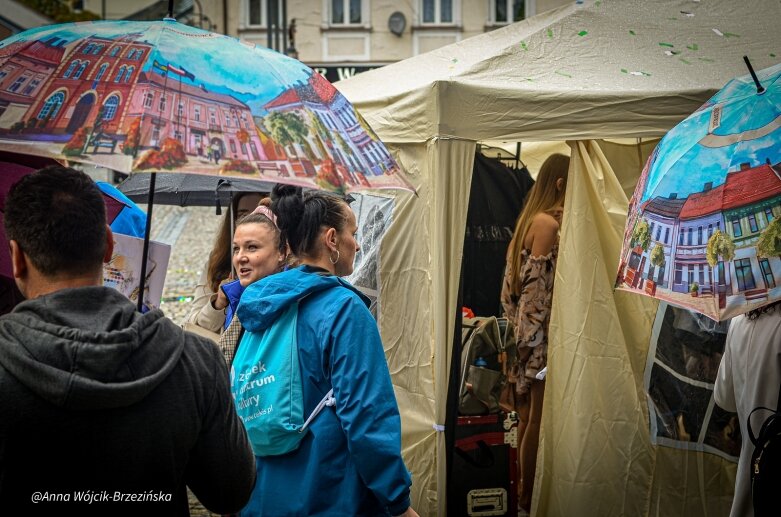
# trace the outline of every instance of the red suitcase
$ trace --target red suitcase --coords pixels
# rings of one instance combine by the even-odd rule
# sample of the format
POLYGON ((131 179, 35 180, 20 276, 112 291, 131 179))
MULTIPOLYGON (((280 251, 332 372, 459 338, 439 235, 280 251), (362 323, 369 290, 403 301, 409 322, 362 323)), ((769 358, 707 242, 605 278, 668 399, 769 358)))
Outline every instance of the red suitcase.
POLYGON ((459 416, 455 432, 455 441, 450 496, 448 503, 448 515, 452 517, 507 516, 515 517, 517 513, 517 435, 518 417, 515 412, 503 413, 481 416, 459 416))

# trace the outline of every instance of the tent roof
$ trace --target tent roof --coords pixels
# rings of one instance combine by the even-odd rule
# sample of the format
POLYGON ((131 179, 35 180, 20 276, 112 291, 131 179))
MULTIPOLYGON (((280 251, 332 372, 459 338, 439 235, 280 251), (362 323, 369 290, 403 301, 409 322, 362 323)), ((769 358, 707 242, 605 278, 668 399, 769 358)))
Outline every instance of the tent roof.
POLYGON ((582 4, 571 4, 549 12, 337 83, 337 87, 361 112, 382 139, 389 142, 422 142, 434 137, 453 137, 473 140, 502 139, 525 141, 660 136, 696 109, 731 78, 748 74, 741 56, 748 55, 757 70, 781 62, 781 33, 776 26, 781 17, 781 3, 776 0, 761 0, 739 3, 729 0, 647 2, 642 0, 587 0, 582 4))

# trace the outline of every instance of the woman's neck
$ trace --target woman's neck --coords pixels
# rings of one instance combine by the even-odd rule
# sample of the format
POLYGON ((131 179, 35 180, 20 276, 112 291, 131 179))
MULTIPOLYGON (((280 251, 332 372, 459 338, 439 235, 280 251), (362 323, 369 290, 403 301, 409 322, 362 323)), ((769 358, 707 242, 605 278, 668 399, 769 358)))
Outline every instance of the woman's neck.
POLYGON ((300 265, 306 265, 312 267, 320 268, 326 270, 332 274, 335 274, 335 266, 330 261, 327 256, 324 254, 318 258, 306 257, 300 257, 300 265))

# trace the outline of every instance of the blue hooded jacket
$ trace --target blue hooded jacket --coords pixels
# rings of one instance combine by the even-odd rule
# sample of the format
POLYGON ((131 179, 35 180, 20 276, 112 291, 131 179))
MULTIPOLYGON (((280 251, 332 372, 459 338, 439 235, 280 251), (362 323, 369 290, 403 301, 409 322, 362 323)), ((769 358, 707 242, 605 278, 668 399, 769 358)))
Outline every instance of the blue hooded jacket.
POLYGON ((239 319, 246 330, 256 332, 268 328, 289 305, 299 300, 297 332, 304 401, 304 414, 308 415, 333 386, 336 403, 335 408, 326 408, 315 419, 298 449, 286 455, 256 458, 258 473, 254 493, 242 515, 296 516, 361 516, 396 515, 403 513, 410 505, 410 477, 401 456, 401 429, 399 413, 377 325, 368 309, 367 299, 345 280, 308 266, 303 266, 261 279, 245 289, 237 309, 239 319))

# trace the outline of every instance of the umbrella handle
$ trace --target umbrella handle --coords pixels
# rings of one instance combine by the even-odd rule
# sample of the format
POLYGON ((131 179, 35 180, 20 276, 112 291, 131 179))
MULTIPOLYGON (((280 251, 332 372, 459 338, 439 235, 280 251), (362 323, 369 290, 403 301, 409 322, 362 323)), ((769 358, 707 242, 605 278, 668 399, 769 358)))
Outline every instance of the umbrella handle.
POLYGON ((152 173, 150 178, 148 204, 147 205, 147 215, 144 238, 139 286, 139 290, 137 304, 137 310, 143 314, 145 280, 147 267, 147 262, 151 229, 152 214, 153 208, 156 178, 156 174, 152 173))

